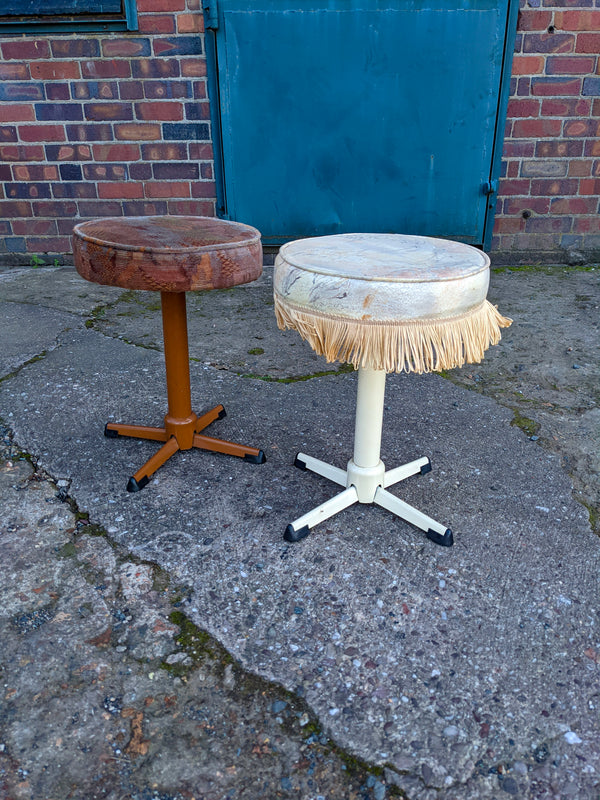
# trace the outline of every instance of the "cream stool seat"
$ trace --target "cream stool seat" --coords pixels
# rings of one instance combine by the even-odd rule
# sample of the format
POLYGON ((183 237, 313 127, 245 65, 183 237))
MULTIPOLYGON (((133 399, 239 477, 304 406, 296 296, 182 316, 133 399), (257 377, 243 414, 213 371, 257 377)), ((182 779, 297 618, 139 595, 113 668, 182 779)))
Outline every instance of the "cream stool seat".
POLYGON ((359 371, 353 457, 344 470, 299 452, 295 465, 323 475, 346 489, 288 525, 284 537, 288 541, 298 541, 308 535, 312 527, 354 503, 375 503, 425 531, 430 540, 447 547, 453 544, 452 531, 388 492, 386 488, 414 474, 432 470, 427 456, 388 471, 380 459, 380 450, 386 373, 403 371, 420 373, 447 369, 482 360, 486 349, 500 340, 500 328, 511 324, 486 299, 489 282, 489 258, 480 250, 458 242, 421 236, 358 233, 318 237, 290 242, 282 247, 275 262, 274 279, 275 310, 279 327, 296 329, 317 353, 329 360, 351 363, 359 371))

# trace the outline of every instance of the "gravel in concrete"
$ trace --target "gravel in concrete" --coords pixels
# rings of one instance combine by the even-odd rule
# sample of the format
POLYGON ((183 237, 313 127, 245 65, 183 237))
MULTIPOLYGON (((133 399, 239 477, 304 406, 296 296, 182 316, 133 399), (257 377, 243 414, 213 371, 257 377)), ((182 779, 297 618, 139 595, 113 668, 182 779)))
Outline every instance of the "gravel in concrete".
POLYGON ((594 797, 600 790, 600 640, 598 611, 600 544, 589 524, 598 505, 597 453, 598 271, 519 271, 495 274, 491 297, 516 322, 482 365, 440 376, 389 376, 382 456, 388 467, 428 454, 434 471, 399 484, 395 493, 454 529, 456 544, 442 549, 382 509, 357 505, 322 524, 296 546, 281 540, 286 523, 336 492, 333 484, 291 466, 298 449, 343 467, 351 453, 356 380, 274 327, 267 274, 254 286, 190 297, 191 378, 196 412, 223 402, 229 415, 206 432, 264 448, 269 461, 260 466, 196 450, 175 455, 140 494, 125 493, 127 478, 153 453, 152 443, 102 437, 106 420, 160 424, 165 405, 158 299, 90 286, 65 269, 6 272, 0 282, 0 301, 14 316, 38 305, 41 317, 22 314, 22 347, 17 327, 2 328, 3 350, 10 354, 0 386, 0 414, 12 438, 0 489, 9 509, 2 531, 5 557, 5 697, 2 715, 4 776, 9 797, 245 797, 384 797, 402 793, 412 800, 517 797, 594 797), (14 456, 15 445, 32 454, 40 481, 14 456))

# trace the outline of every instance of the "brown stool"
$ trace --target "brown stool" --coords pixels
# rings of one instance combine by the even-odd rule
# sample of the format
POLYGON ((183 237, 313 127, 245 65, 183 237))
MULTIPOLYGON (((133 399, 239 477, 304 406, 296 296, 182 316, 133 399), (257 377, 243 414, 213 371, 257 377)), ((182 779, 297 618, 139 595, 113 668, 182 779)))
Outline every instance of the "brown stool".
POLYGON ((266 459, 262 450, 206 436, 201 433, 210 423, 225 416, 225 409, 221 404, 199 417, 192 411, 191 400, 185 291, 225 288, 253 281, 260 276, 262 269, 262 250, 259 232, 252 227, 234 222, 204 217, 158 216, 152 217, 109 218, 81 223, 74 228, 73 244, 75 265, 82 277, 96 283, 131 289, 160 291, 164 340, 168 409, 163 428, 109 423, 104 427, 107 438, 126 436, 163 442, 162 447, 128 480, 127 491, 134 492, 144 488, 155 471, 177 451, 198 448, 237 456, 253 463, 264 463, 266 459))

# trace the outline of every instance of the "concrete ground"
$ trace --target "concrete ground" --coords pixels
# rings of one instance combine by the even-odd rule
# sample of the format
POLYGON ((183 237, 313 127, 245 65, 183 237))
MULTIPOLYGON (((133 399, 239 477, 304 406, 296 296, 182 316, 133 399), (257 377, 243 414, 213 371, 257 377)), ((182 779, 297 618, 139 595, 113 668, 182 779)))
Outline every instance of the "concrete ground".
POLYGON ((0 272, 0 476, 3 609, 0 615, 0 797, 9 800, 171 800, 388 798, 435 800, 598 798, 600 794, 600 286, 598 269, 508 269, 493 273, 490 297, 514 322, 482 364, 440 375, 388 377, 382 458, 389 467, 428 454, 434 471, 398 484, 395 493, 454 529, 455 547, 440 548, 381 508, 355 505, 318 527, 301 543, 287 545, 281 537, 287 523, 335 492, 332 483, 292 466, 298 449, 343 467, 351 454, 356 374, 317 358, 295 333, 275 329, 268 269, 253 285, 188 297, 192 392, 197 413, 223 402, 228 414, 206 432, 263 448, 268 459, 262 466, 196 450, 178 454, 136 495, 124 491, 128 478, 155 450, 153 443, 103 437, 107 420, 160 424, 166 409, 158 295, 95 286, 80 279, 72 268, 17 269, 0 272))

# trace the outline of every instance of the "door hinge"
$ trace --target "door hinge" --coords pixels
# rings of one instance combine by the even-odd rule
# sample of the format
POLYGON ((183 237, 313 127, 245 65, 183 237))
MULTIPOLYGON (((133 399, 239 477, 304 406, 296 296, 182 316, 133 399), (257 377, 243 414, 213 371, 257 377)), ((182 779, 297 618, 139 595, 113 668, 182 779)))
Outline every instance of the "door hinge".
POLYGON ((215 30, 218 28, 218 19, 217 0, 203 0, 203 8, 205 20, 205 28, 215 30))
POLYGON ((490 180, 484 182, 482 186, 482 194, 489 195, 497 193, 498 189, 498 180, 490 180))

